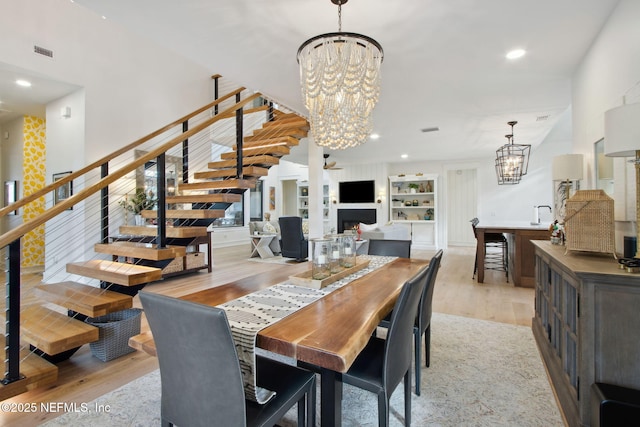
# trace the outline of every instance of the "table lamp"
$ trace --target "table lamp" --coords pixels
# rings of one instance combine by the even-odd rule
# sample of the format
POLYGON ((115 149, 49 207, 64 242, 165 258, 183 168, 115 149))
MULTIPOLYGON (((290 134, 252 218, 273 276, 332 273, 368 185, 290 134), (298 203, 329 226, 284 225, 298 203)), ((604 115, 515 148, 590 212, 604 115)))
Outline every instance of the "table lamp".
MULTIPOLYGON (((637 225, 640 224, 640 111, 640 103, 626 104, 605 112, 604 141, 604 151, 606 156, 613 157, 635 157, 632 161, 635 165, 636 185, 636 227, 638 235, 638 240, 640 243, 640 230, 637 225)), ((640 252, 636 252, 635 258, 640 258, 640 252)))
POLYGON ((564 220, 564 208, 566 201, 570 198, 571 181, 583 179, 583 154, 565 154, 563 155, 555 156, 552 160, 552 181, 563 181, 565 196, 559 213, 558 211, 559 219, 564 220))

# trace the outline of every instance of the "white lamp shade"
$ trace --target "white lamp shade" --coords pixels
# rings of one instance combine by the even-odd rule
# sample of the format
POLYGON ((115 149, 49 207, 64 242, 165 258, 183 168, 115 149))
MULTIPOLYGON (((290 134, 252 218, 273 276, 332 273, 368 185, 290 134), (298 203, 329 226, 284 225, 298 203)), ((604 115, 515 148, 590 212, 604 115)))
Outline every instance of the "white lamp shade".
POLYGON ((583 154, 565 154, 553 158, 552 163, 552 180, 579 180, 583 179, 583 154))
POLYGON ((605 112, 604 141, 604 151, 606 156, 615 157, 635 157, 636 151, 640 149, 640 103, 623 105, 605 112))

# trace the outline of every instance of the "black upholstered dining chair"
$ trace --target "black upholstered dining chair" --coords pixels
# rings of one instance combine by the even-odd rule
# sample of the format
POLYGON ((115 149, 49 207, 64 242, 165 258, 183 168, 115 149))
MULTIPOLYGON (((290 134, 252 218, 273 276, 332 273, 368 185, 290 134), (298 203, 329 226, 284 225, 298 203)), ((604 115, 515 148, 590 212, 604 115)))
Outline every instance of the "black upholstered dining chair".
POLYGON ((280 217, 279 221, 281 236, 281 256, 287 258, 293 258, 297 261, 305 261, 308 257, 308 241, 304 236, 302 226, 302 218, 295 216, 287 216, 285 217, 280 217))
POLYGON ((140 292, 139 295, 154 338, 160 368, 161 384, 161 423, 163 427, 174 426, 274 426, 294 404, 298 403, 298 425, 315 426, 315 374, 297 367, 256 356, 257 384, 277 393, 265 404, 261 405, 245 398, 241 369, 226 315, 223 309, 147 292, 140 292))
POLYGON ((371 239, 369 242, 368 255, 375 255, 396 256, 404 258, 410 258, 411 240, 375 239, 371 239))
MULTIPOLYGON (((422 337, 424 334, 425 358, 425 366, 429 368, 430 362, 430 340, 431 334, 430 323, 432 315, 432 302, 436 279, 443 253, 441 249, 432 257, 428 266, 428 271, 426 279, 426 285, 421 296, 414 325, 414 341, 413 346, 415 354, 414 356, 415 376, 415 394, 420 397, 421 387, 421 369, 422 337)), ((389 328, 389 316, 380 322, 379 326, 389 328)))
POLYGON ((343 382, 376 394, 378 398, 378 416, 379 426, 388 426, 390 413, 389 404, 390 396, 404 377, 405 426, 410 426, 411 418, 411 367, 413 326, 422 292, 426 283, 428 267, 424 267, 412 278, 405 283, 397 300, 390 319, 389 327, 386 339, 372 336, 366 346, 357 357, 348 371, 341 376, 343 382))

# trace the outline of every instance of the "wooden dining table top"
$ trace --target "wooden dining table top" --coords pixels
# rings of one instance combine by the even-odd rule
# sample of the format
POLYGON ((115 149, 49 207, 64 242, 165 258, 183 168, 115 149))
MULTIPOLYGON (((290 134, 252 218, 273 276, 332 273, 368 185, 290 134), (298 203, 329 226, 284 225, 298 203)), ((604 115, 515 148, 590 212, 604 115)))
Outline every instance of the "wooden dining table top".
MULTIPOLYGON (((256 347, 337 372, 346 372, 365 345, 378 324, 392 309, 404 283, 430 262, 430 260, 397 258, 378 269, 360 277, 259 332, 257 336, 256 347)), ((304 272, 311 267, 308 262, 270 272, 257 274, 229 283, 179 297, 182 299, 207 305, 216 306, 287 280, 289 276, 304 272)), ((150 335, 142 335, 130 339, 130 346, 155 355, 155 346, 150 335)))

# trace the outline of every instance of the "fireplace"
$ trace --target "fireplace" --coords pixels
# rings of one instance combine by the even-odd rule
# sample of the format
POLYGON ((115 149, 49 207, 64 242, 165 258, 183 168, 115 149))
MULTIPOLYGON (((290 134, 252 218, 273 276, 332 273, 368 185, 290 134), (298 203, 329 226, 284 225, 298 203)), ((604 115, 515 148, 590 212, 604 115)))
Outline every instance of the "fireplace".
POLYGON ((346 230, 352 229, 355 226, 360 223, 371 224, 376 223, 376 209, 338 209, 337 214, 337 223, 338 233, 342 233, 346 230))

